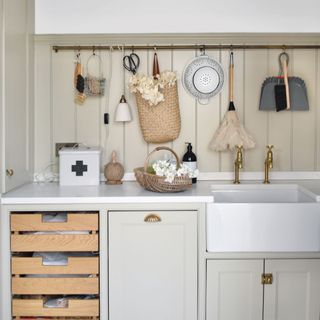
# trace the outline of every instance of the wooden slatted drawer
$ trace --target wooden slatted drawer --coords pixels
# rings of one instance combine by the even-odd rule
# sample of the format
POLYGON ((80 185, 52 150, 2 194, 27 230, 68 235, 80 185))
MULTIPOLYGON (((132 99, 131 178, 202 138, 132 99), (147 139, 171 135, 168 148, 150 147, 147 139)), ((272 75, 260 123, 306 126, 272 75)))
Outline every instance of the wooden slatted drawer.
POLYGON ((39 278, 17 277, 12 277, 12 294, 29 295, 34 295, 41 294, 48 295, 52 294, 61 295, 65 295, 78 294, 82 295, 95 294, 99 294, 99 277, 85 278, 39 278))
POLYGON ((28 274, 99 274, 99 257, 69 257, 66 265, 43 265, 43 259, 40 257, 13 257, 11 266, 13 275, 28 274))
POLYGON ((11 213, 11 231, 76 231, 88 231, 86 230, 94 231, 98 230, 98 213, 67 213, 65 222, 46 222, 42 219, 46 214, 37 213, 25 214, 11 213))
POLYGON ((40 316, 47 317, 67 317, 71 316, 76 317, 99 317, 99 299, 87 300, 81 300, 69 299, 67 308, 45 308, 43 305, 43 301, 38 299, 13 299, 12 310, 12 315, 16 317, 22 316, 29 317, 27 316, 34 317, 40 316))
POLYGON ((37 252, 41 251, 54 252, 61 251, 59 252, 74 251, 80 252, 89 251, 98 251, 98 246, 99 242, 98 238, 98 234, 61 234, 53 235, 49 234, 45 235, 25 234, 11 234, 11 251, 16 252, 37 252))

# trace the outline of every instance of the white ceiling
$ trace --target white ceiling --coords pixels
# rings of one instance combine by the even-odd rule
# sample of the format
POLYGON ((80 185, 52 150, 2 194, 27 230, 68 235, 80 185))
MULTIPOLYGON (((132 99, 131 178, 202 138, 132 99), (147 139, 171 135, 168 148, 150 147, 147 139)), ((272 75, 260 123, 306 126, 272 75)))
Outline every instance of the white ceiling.
POLYGON ((320 0, 314 0, 192 0, 73 0, 36 0, 36 33, 41 34, 82 33, 169 33, 240 32, 320 32, 320 0))

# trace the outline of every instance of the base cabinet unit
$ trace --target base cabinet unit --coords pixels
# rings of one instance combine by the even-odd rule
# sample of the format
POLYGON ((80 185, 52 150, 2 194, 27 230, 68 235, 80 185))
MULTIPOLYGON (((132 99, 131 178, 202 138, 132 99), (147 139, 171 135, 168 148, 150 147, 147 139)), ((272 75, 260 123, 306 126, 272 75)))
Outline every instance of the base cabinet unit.
POLYGON ((305 259, 295 260, 265 260, 265 270, 273 275, 273 285, 265 285, 265 297, 264 320, 299 320, 303 319, 308 320, 320 320, 320 259, 305 259))
POLYGON ((161 211, 157 212, 139 211, 131 212, 109 212, 109 320, 197 320, 197 211, 161 211))
POLYGON ((38 318, 53 319, 60 317, 72 317, 69 319, 99 319, 99 212, 24 212, 12 212, 10 217, 11 233, 11 269, 12 279, 11 283, 12 295, 12 315, 14 319, 38 318))
POLYGON ((263 287, 261 284, 261 275, 263 268, 263 260, 207 260, 207 299, 206 304, 207 312, 207 320, 257 320, 262 318, 263 302, 263 287))
POLYGON ((207 260, 207 289, 206 308, 207 320, 231 320, 235 319, 240 320, 244 319, 249 320, 320 320, 320 259, 269 259, 265 260, 207 260))

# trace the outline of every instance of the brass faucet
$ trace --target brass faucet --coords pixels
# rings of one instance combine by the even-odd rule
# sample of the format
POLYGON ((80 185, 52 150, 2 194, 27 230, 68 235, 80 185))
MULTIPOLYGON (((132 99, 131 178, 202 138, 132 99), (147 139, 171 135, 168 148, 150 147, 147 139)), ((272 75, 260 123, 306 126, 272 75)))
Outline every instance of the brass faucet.
POLYGON ((272 148, 275 146, 271 145, 267 145, 266 148, 268 149, 265 161, 265 177, 263 182, 264 184, 268 184, 270 183, 269 178, 269 170, 273 168, 273 155, 272 148))
POLYGON ((240 146, 236 146, 237 150, 236 157, 234 164, 234 175, 235 175, 233 184, 240 184, 239 173, 240 169, 244 168, 243 167, 243 157, 242 153, 243 147, 242 145, 240 146))

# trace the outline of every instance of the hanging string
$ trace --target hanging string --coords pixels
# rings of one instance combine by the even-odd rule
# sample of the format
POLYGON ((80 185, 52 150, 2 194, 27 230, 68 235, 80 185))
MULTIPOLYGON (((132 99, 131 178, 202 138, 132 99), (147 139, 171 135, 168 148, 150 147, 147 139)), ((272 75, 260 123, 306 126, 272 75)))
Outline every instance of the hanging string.
POLYGON ((109 124, 105 124, 105 134, 104 149, 103 147, 104 153, 102 159, 103 159, 103 163, 107 163, 108 145, 109 132, 110 120, 110 115, 109 111, 110 107, 110 90, 111 86, 112 70, 112 62, 113 48, 111 45, 109 51, 107 68, 106 77, 106 92, 105 109, 105 113, 109 114, 109 124))
MULTIPOLYGON (((122 91, 125 96, 126 96, 126 92, 125 79, 125 68, 122 68, 123 72, 122 73, 123 82, 122 87, 123 90, 122 91)), ((125 57, 125 53, 124 46, 122 46, 122 62, 124 58, 125 57)), ((133 50, 132 51, 133 53, 133 50)))
MULTIPOLYGON (((126 144, 125 146, 126 141, 125 136, 125 129, 126 125, 124 121, 123 124, 123 159, 123 164, 124 166, 125 162, 126 153, 125 155, 126 148, 126 144)), ((122 92, 125 96, 127 98, 126 86, 125 82, 125 68, 122 68, 123 72, 122 75, 123 81, 123 85, 122 83, 123 88, 122 92)), ((122 62, 125 56, 124 44, 122 47, 122 54, 123 52, 122 60, 122 62)), ((133 48, 132 51, 133 53, 133 48)))

